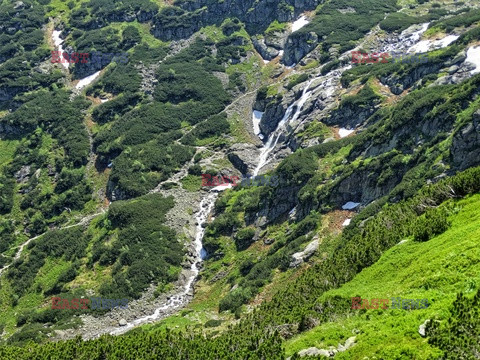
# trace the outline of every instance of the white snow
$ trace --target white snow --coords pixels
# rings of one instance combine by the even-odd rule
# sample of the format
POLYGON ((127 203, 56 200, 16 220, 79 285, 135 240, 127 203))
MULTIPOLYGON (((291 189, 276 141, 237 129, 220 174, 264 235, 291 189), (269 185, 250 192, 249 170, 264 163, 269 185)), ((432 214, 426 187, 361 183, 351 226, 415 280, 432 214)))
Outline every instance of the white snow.
POLYGON ((444 38, 436 41, 435 43, 442 48, 446 47, 459 38, 459 35, 449 35, 444 38))
POLYGON ((303 27, 309 23, 309 20, 307 20, 306 16, 302 15, 302 16, 292 23, 292 33, 298 30, 303 27))
POLYGON ((414 41, 418 41, 423 33, 427 30, 430 23, 423 23, 421 29, 417 31, 413 33, 412 32, 411 39, 414 41))
MULTIPOLYGON (((52 38, 56 47, 57 47, 60 54, 63 54, 64 50, 62 46, 62 43, 65 41, 60 38, 61 31, 55 30, 53 30, 52 34, 52 38)), ((63 62, 62 65, 63 66, 67 69, 68 69, 70 64, 67 62, 63 62)), ((62 55, 60 55, 61 57, 61 59, 63 59, 62 55)))
POLYGON ((429 40, 422 40, 408 49, 407 52, 422 53, 424 53, 428 51, 431 45, 431 41, 429 40))
POLYGON ((60 37, 61 31, 55 30, 53 30, 52 34, 52 38, 56 47, 60 47, 63 42, 63 41, 60 37))
POLYGON ((430 50, 442 48, 446 47, 459 38, 459 36, 457 35, 449 35, 441 39, 432 41, 433 40, 423 40, 412 46, 406 52, 424 53, 429 51, 430 50))
POLYGON ((339 131, 339 136, 342 138, 347 136, 354 132, 356 130, 349 130, 344 128, 340 128, 339 131))
POLYGON ((100 71, 97 72, 80 80, 75 87, 76 89, 80 89, 85 87, 92 83, 100 74, 100 71))
POLYGON ((254 110, 253 113, 252 117, 254 134, 257 135, 259 135, 261 131, 260 130, 259 124, 264 113, 256 110, 254 110))
POLYGON ((211 191, 218 192, 224 191, 224 190, 232 188, 234 186, 230 183, 228 184, 223 184, 212 188, 211 191))
POLYGON ((343 210, 351 210, 355 208, 361 204, 359 203, 357 203, 349 201, 350 202, 345 203, 342 207, 343 210))
POLYGON ((476 46, 478 47, 470 47, 467 52, 467 57, 465 61, 465 62, 469 62, 475 65, 476 67, 475 69, 471 71, 472 75, 480 72, 480 46, 476 46))
POLYGON ((347 219, 343 222, 342 226, 347 226, 351 223, 351 219, 347 219))

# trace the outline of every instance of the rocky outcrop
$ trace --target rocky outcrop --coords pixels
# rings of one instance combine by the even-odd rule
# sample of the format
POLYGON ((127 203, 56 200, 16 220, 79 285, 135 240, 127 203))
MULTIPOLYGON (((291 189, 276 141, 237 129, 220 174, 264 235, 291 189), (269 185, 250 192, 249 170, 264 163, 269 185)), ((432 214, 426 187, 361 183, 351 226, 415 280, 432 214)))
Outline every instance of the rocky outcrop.
POLYGON ((247 226, 252 224, 258 228, 263 228, 268 224, 281 218, 286 218, 288 214, 297 204, 297 196, 300 186, 280 186, 275 189, 275 194, 271 197, 276 200, 269 203, 265 203, 260 211, 256 213, 246 214, 245 219, 247 226))
POLYGON ((324 123, 331 126, 336 126, 350 129, 354 129, 364 124, 369 117, 379 108, 379 104, 380 100, 373 103, 360 106, 351 105, 343 106, 332 112, 330 116, 322 120, 324 123))
POLYGON ((292 256, 292 260, 290 264, 291 269, 300 265, 309 259, 317 250, 319 246, 319 241, 320 240, 316 239, 309 243, 303 251, 295 253, 292 256))
POLYGON ((297 63, 317 46, 319 40, 317 34, 313 32, 294 32, 287 40, 285 46, 284 52, 283 61, 285 65, 290 66, 297 63))
POLYGON ((418 332, 422 337, 426 337, 426 328, 428 324, 430 321, 428 318, 424 323, 419 326, 418 332))
POLYGON ((21 87, 0 87, 0 102, 9 101, 19 93, 24 91, 27 90, 21 87))
POLYGON ((253 37, 252 40, 254 46, 257 51, 259 52, 263 59, 267 60, 271 60, 279 55, 279 50, 273 47, 267 45, 265 41, 265 38, 261 37, 253 37))
MULTIPOLYGON (((287 22, 292 21, 297 15, 306 10, 312 10, 322 1, 318 0, 246 0, 242 1, 232 0, 226 0, 217 2, 213 2, 208 0, 201 0, 197 1, 177 1, 174 7, 167 7, 163 9, 154 17, 152 32, 154 36, 163 40, 169 40, 185 38, 190 36, 199 29, 204 26, 215 24, 220 25, 227 18, 236 18, 245 23, 247 30, 251 33, 260 33, 267 28, 272 21, 287 22)), ((272 42, 267 42, 265 45, 275 47, 272 42)))
POLYGON ((259 126, 261 133, 267 136, 267 137, 276 129, 278 124, 285 114, 287 106, 282 102, 282 96, 277 96, 268 103, 264 109, 264 113, 260 121, 259 126))
POLYGON ((285 32, 274 31, 276 32, 266 34, 263 36, 258 36, 252 37, 252 41, 255 48, 260 54, 262 58, 269 61, 280 55, 280 51, 283 50, 288 34, 285 32))
POLYGON ((443 63, 427 63, 423 65, 418 66, 411 71, 404 75, 399 75, 396 73, 386 76, 380 78, 381 83, 389 87, 391 92, 396 95, 400 95, 404 91, 409 88, 413 85, 418 81, 429 74, 436 73, 444 66, 443 63))
POLYGON ((453 137, 451 151, 451 155, 453 160, 454 166, 460 170, 463 170, 476 165, 480 164, 480 110, 478 110, 473 116, 472 122, 459 129, 453 137))
POLYGON ((310 347, 310 348, 299 351, 298 354, 301 357, 312 356, 316 356, 335 357, 336 353, 345 351, 355 345, 356 336, 348 338, 344 344, 340 344, 336 347, 331 346, 327 349, 319 349, 315 347, 310 347))
POLYGON ((5 122, 0 122, 0 139, 18 135, 22 133, 21 129, 5 122))
POLYGON ((237 169, 243 174, 248 174, 253 173, 254 168, 255 169, 258 157, 258 150, 253 144, 235 144, 231 147, 227 156, 229 160, 234 166, 237 169))

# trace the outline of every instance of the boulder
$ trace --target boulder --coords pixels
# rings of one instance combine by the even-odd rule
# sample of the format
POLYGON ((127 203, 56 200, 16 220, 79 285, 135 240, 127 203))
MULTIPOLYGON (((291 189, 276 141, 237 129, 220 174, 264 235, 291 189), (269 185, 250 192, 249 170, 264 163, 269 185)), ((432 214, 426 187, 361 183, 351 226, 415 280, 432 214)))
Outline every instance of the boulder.
POLYGON ((420 336, 425 337, 426 337, 426 327, 427 325, 430 321, 428 318, 424 323, 420 325, 418 331, 420 335, 420 336))
POLYGON ((323 349, 319 349, 315 347, 310 347, 310 348, 302 350, 297 354, 301 357, 310 356, 323 356, 330 357, 330 352, 327 350, 323 349))
POLYGON ((306 33, 302 32, 294 32, 287 40, 285 46, 284 52, 283 61, 285 65, 290 66, 296 64, 317 46, 319 40, 317 34, 313 32, 306 33))
POLYGON ((471 122, 467 124, 457 131, 457 132, 453 137, 451 152, 454 164, 457 169, 462 170, 480 164, 480 110, 477 110, 474 114, 471 122))
POLYGON ((252 173, 255 168, 257 164, 258 154, 258 149, 254 145, 245 143, 241 143, 239 144, 235 144, 231 147, 227 156, 230 162, 243 174, 247 174, 252 173))
POLYGON ((319 240, 315 239, 307 245, 305 249, 292 255, 292 260, 290 264, 290 267, 295 267, 299 265, 309 259, 317 250, 319 246, 319 240))

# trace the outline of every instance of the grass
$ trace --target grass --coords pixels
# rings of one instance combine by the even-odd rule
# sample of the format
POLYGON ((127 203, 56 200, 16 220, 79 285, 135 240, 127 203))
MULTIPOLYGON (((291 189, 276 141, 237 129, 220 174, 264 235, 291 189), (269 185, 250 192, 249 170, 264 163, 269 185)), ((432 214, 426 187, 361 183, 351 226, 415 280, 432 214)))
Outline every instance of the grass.
POLYGON ((0 140, 0 171, 1 171, 3 167, 9 163, 13 159, 14 153, 19 142, 18 140, 0 140))
POLYGON ((270 34, 276 32, 283 32, 287 27, 287 23, 281 23, 276 20, 274 20, 265 31, 266 34, 270 34))
POLYGON ((200 176, 190 175, 190 174, 186 176, 181 180, 183 188, 188 191, 193 192, 200 191, 201 187, 202 180, 200 176))
POLYGON ((438 349, 433 348, 418 333, 418 327, 427 319, 446 319, 450 305, 454 300, 458 292, 473 293, 480 285, 480 249, 477 244, 480 237, 480 214, 477 209, 480 204, 480 194, 459 201, 449 203, 457 210, 449 217, 453 224, 449 230, 427 242, 419 243, 409 240, 405 243, 394 247, 386 252, 377 263, 358 274, 355 278, 338 289, 326 292, 319 300, 323 301, 338 296, 345 298, 360 296, 367 299, 400 297, 408 299, 428 299, 431 306, 426 309, 408 310, 387 309, 383 310, 360 310, 352 315, 338 317, 334 322, 327 322, 286 342, 286 355, 291 355, 300 350, 312 346, 323 348, 343 342, 357 332, 356 346, 335 356, 340 359, 359 359, 375 357, 389 359, 434 359, 440 354, 438 349))
POLYGON ((298 134, 298 136, 304 140, 309 139, 316 138, 320 138, 320 141, 324 141, 322 140, 330 137, 333 136, 332 130, 323 123, 317 120, 309 123, 306 127, 304 131, 298 134))
POLYGON ((245 123, 245 119, 241 119, 240 114, 236 113, 229 117, 230 128, 230 132, 233 136, 234 140, 232 141, 235 143, 252 143, 252 137, 248 131, 245 123))

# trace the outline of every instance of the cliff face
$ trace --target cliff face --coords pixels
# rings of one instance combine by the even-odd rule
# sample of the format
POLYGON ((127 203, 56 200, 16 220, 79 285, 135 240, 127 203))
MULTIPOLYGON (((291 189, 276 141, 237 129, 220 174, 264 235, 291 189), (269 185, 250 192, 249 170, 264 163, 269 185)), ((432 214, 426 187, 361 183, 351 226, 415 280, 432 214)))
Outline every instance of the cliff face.
POLYGON ((247 31, 254 33, 258 33, 267 28, 272 21, 287 22, 292 21, 297 15, 306 10, 312 10, 322 1, 316 0, 290 0, 286 1, 276 0, 266 0, 256 1, 252 0, 242 1, 228 0, 220 2, 216 2, 208 0, 200 1, 179 1, 175 3, 175 7, 170 7, 166 8, 156 15, 153 20, 153 27, 152 31, 155 37, 164 40, 181 39, 190 36, 204 26, 215 24, 219 25, 227 18, 235 17, 246 24, 247 31))

